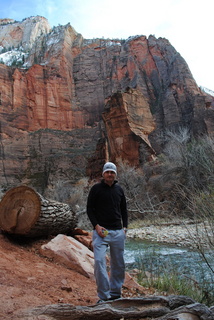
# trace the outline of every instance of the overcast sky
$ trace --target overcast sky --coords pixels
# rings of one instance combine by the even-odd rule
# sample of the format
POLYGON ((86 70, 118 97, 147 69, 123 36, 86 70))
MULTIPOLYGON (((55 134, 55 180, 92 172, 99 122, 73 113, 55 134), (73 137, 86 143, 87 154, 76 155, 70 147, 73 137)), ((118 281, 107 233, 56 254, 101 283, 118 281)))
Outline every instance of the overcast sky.
POLYGON ((73 28, 85 38, 92 39, 97 37, 126 39, 130 36, 141 35, 149 36, 151 34, 157 37, 163 37, 169 40, 170 42, 186 61, 198 85, 203 86, 214 91, 214 83, 213 79, 214 71, 214 29, 213 25, 214 15, 214 0, 208 0, 128 0, 40 0, 1 0, 0 7, 0 18, 10 18, 20 21, 25 18, 38 15, 47 18, 51 26, 65 25, 69 22, 73 28))

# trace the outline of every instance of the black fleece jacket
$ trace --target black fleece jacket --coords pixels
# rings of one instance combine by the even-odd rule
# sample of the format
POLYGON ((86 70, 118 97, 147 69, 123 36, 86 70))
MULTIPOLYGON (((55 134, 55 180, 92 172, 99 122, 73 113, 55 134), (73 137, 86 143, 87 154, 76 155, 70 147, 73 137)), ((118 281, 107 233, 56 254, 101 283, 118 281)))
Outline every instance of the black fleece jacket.
POLYGON ((128 220, 126 200, 123 190, 116 180, 111 187, 102 180, 101 182, 94 185, 91 189, 89 193, 87 204, 87 213, 90 220, 94 228, 98 224, 106 229, 115 230, 125 227, 127 228, 128 220))

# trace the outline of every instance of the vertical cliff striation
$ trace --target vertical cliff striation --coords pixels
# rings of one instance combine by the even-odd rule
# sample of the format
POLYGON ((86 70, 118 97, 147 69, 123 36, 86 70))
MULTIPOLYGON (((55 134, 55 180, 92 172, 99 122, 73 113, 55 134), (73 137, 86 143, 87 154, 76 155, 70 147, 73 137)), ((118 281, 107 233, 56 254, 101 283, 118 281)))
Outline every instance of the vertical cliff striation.
POLYGON ((139 166, 151 159, 162 150, 161 134, 167 129, 175 129, 179 127, 187 127, 194 135, 213 131, 212 119, 213 113, 210 96, 202 92, 195 82, 185 61, 167 39, 141 36, 130 37, 126 40, 94 39, 85 39, 69 24, 51 29, 46 19, 42 17, 31 17, 20 22, 0 20, 0 94, 1 144, 1 185, 7 187, 22 183, 33 185, 40 193, 68 180, 71 184, 87 174, 93 177, 99 174, 103 162, 108 159, 116 161, 125 160, 132 165, 139 166))

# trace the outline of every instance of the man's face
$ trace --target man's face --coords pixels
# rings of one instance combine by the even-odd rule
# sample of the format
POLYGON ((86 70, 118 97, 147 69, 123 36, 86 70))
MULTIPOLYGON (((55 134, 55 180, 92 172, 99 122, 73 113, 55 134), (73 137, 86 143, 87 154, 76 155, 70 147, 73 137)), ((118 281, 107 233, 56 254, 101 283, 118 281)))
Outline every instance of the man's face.
POLYGON ((110 185, 113 184, 113 183, 115 179, 116 175, 114 171, 107 171, 103 173, 103 177, 105 182, 110 185))

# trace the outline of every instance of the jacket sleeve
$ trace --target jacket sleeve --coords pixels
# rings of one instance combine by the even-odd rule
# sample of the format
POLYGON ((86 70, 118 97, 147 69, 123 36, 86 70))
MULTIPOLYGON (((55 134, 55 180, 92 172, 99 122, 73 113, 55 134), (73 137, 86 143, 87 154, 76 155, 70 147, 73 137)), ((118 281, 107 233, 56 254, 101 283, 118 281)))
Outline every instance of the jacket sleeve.
POLYGON ((95 228, 95 227, 98 223, 97 218, 96 220, 95 209, 95 191, 93 187, 92 187, 89 193, 87 201, 87 214, 90 221, 94 228, 95 228))
POLYGON ((127 207, 126 198, 124 194, 124 191, 123 194, 121 201, 121 213, 123 225, 124 228, 127 228, 128 226, 128 216, 127 207))

